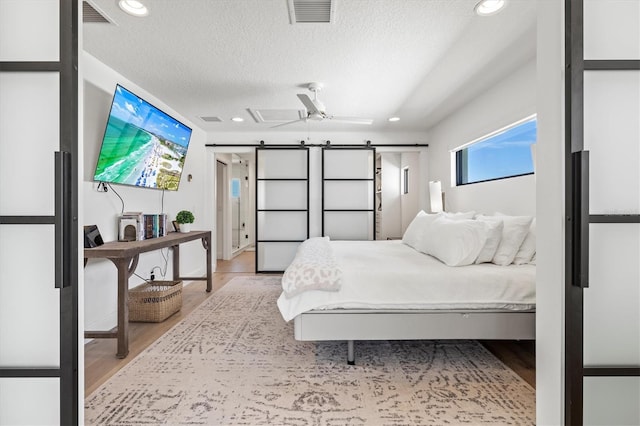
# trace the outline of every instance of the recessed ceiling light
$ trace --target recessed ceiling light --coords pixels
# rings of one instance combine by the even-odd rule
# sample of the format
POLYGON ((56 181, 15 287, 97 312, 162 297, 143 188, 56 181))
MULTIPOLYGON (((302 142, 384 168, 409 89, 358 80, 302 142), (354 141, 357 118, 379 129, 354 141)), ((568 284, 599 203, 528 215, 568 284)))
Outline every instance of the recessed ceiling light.
POLYGON ((234 117, 230 119, 233 121, 236 122, 242 122, 245 120, 241 117, 234 117))
POLYGON ((120 0, 118 4, 121 9, 125 12, 133 16, 139 17, 143 17, 149 14, 148 8, 141 2, 137 0, 120 0))
POLYGON ((392 117, 387 120, 390 122, 396 122, 400 120, 400 118, 398 117, 392 117))
POLYGON ((482 0, 478 3, 477 3, 474 9, 477 15, 482 16, 489 16, 497 13, 504 8, 506 4, 506 0, 482 0))

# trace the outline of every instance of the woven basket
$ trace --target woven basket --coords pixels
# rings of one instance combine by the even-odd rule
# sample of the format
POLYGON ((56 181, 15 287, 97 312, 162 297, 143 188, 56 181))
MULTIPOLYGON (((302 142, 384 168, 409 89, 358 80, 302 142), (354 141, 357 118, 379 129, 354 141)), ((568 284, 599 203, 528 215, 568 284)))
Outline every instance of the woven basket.
POLYGON ((129 290, 129 299, 128 303, 129 311, 129 321, 134 322, 161 322, 181 309, 182 303, 182 281, 153 281, 151 282, 142 284, 134 288, 129 290))

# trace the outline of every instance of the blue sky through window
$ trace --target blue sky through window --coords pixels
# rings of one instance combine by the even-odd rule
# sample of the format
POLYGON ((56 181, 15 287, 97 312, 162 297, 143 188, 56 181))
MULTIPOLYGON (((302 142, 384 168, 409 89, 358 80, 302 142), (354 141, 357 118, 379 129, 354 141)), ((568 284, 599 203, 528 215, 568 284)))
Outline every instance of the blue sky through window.
POLYGON ((471 183, 532 173, 534 172, 533 162, 530 145, 536 143, 537 137, 537 122, 534 118, 483 140, 477 142, 463 149, 457 160, 458 174, 458 184, 471 183))
POLYGON ((241 183, 240 179, 236 178, 232 178, 231 181, 231 198, 239 198, 240 196, 241 187, 240 183, 241 183))

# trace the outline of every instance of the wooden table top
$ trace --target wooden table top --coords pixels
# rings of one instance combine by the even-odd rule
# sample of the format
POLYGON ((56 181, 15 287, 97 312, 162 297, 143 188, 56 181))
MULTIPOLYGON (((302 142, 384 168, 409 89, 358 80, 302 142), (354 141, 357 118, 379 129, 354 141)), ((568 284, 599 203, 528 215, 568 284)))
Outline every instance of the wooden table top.
POLYGON ((141 253, 178 245, 182 243, 199 239, 206 238, 211 236, 211 231, 192 231, 187 233, 173 232, 168 233, 166 236, 136 241, 117 241, 107 242, 100 246, 92 248, 84 248, 84 258, 129 258, 141 253))

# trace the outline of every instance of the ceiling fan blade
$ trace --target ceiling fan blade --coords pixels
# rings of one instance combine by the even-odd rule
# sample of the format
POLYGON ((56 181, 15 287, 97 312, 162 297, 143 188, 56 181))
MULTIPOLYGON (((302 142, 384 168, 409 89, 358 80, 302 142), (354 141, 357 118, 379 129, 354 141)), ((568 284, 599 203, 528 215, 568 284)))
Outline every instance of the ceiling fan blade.
POLYGON ((305 106, 307 110, 309 115, 312 115, 320 112, 317 108, 313 101, 308 95, 304 94, 297 94, 298 97, 305 106))
POLYGON ((333 116, 327 116, 326 118, 337 122, 341 122, 355 124, 364 124, 368 125, 372 124, 373 120, 374 119, 361 118, 355 117, 333 116))
POLYGON ((307 121, 307 117, 296 120, 287 122, 273 126, 269 127, 271 128, 275 128, 284 126, 296 123, 301 122, 307 121))

